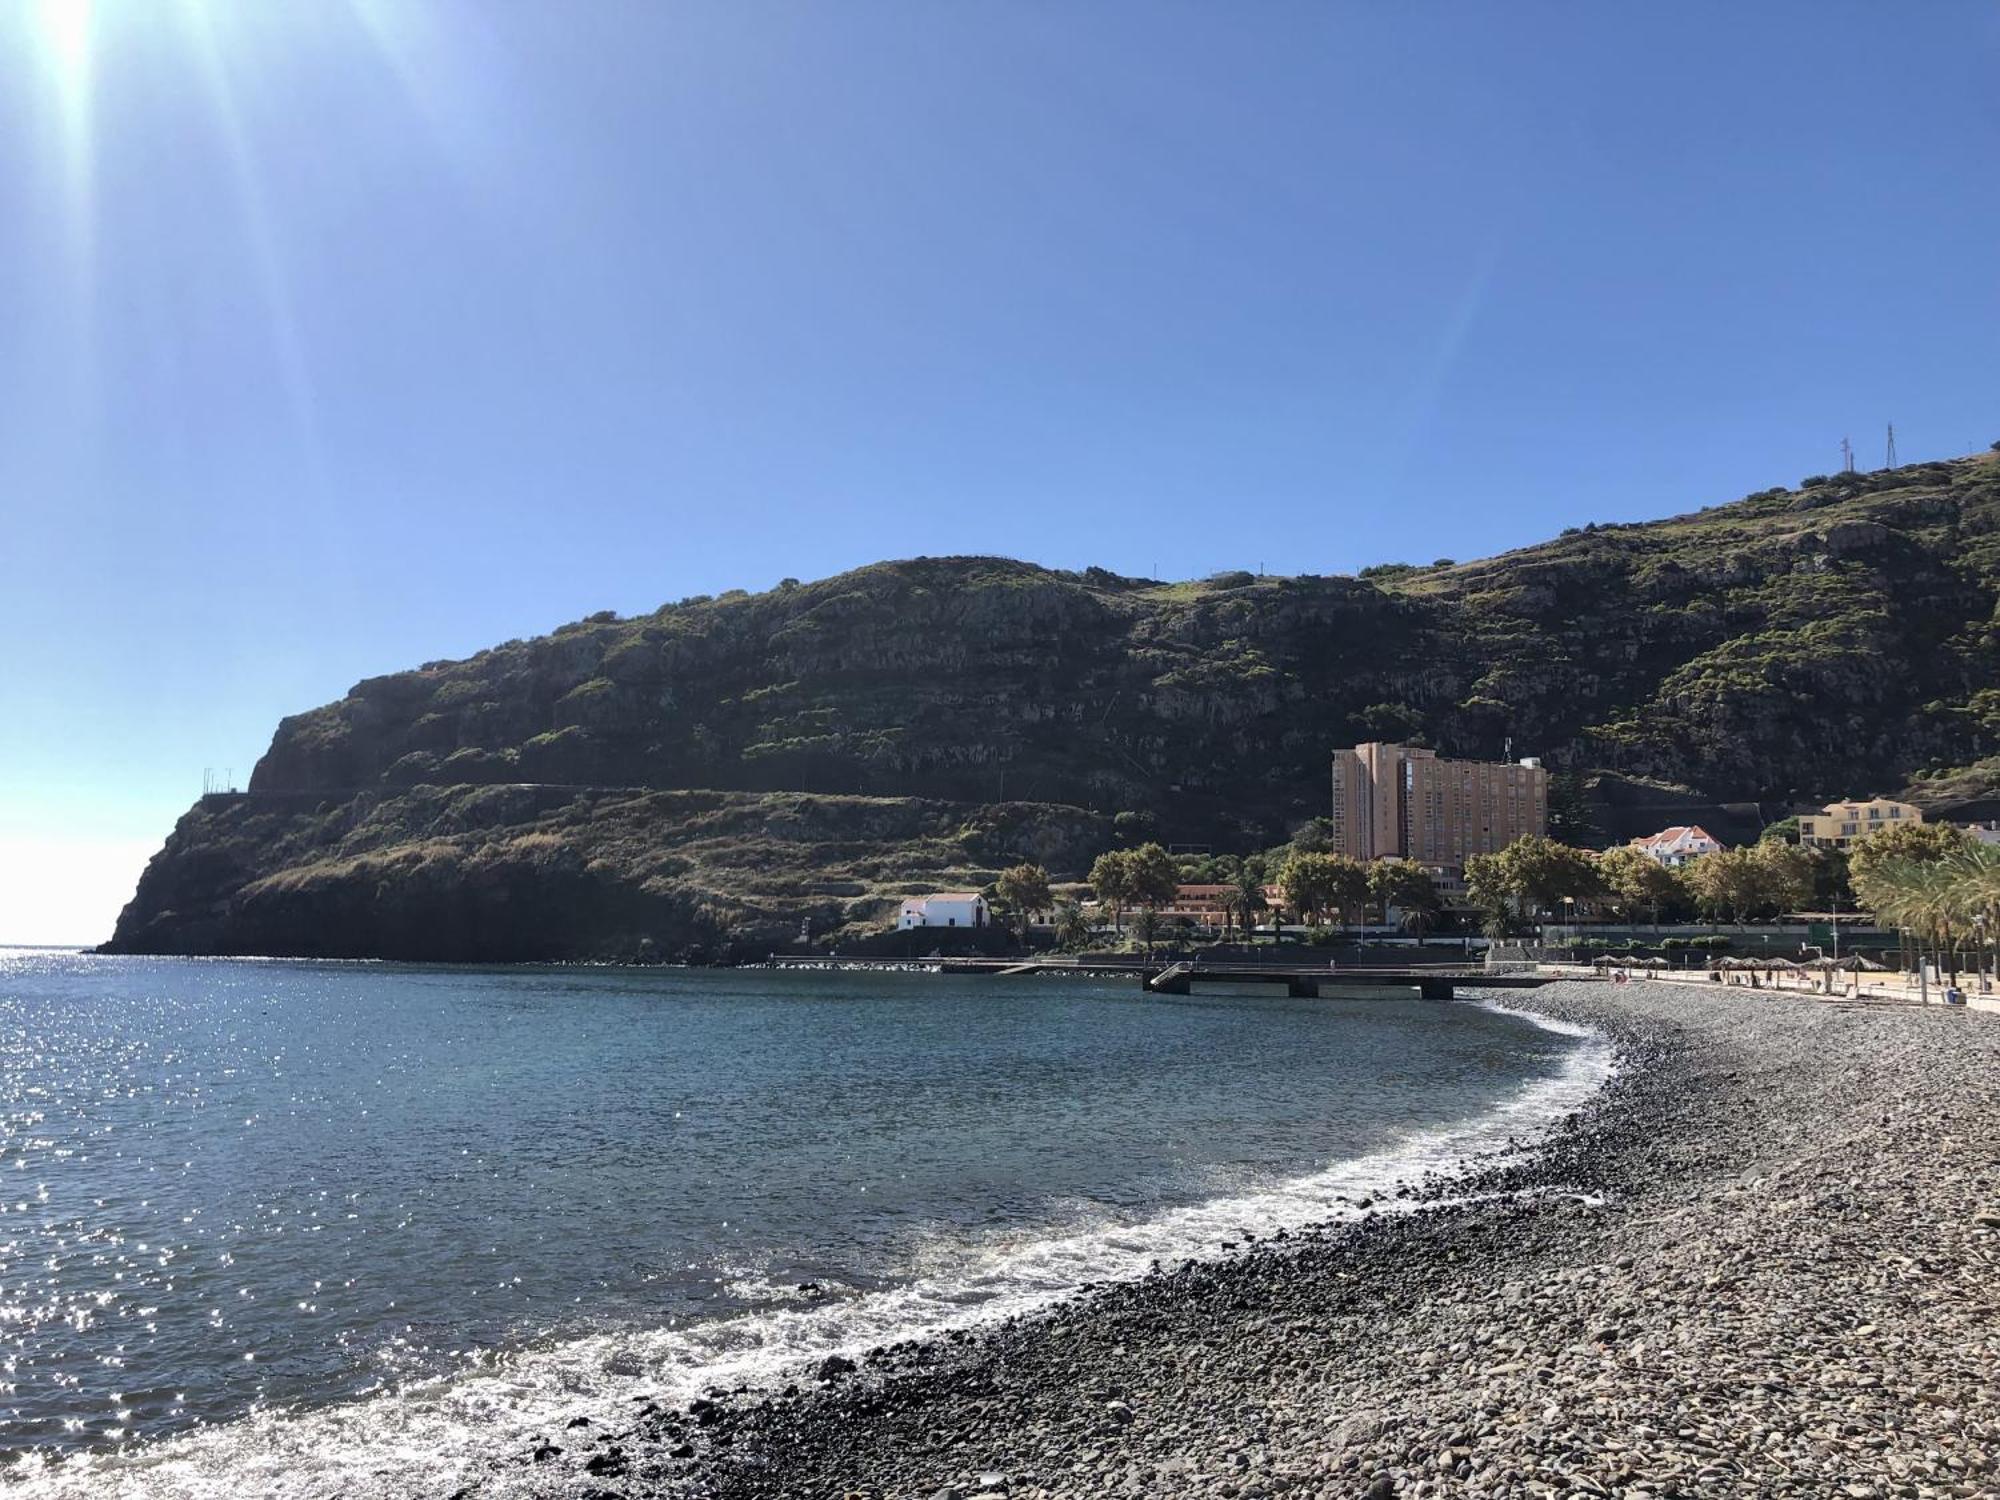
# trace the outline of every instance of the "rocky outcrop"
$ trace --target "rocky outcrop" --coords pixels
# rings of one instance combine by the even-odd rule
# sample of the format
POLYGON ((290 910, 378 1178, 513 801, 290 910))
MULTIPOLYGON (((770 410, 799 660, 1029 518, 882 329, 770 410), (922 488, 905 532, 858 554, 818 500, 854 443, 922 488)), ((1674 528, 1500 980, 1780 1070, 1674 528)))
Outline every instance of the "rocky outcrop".
POLYGON ((817 935, 883 928, 901 896, 947 885, 984 886, 1008 864, 1028 857, 1074 877, 1109 840, 1108 821, 1079 810, 1017 803, 970 808, 918 800, 764 794, 460 786, 338 798, 270 792, 208 797, 185 815, 145 873, 109 947, 111 951, 473 961, 699 960, 762 952, 796 939, 803 923, 817 935))
MULTIPOLYGON (((681 601, 636 619, 600 614, 539 638, 360 682, 341 701, 284 719, 252 777, 247 809, 195 809, 118 928, 122 947, 307 948, 313 911, 335 912, 349 948, 412 951, 423 937, 358 913, 371 890, 429 913, 438 946, 481 955, 519 942, 516 922, 488 931, 489 914, 535 890, 581 952, 657 930, 656 945, 705 945, 712 929, 763 934, 803 913, 740 903, 724 883, 665 893, 629 872, 547 858, 466 863, 383 853, 429 840, 431 810, 493 795, 555 796, 638 809, 651 794, 811 794, 825 802, 951 805, 961 822, 1010 799, 1049 809, 1004 852, 1062 863, 1072 858, 1064 829, 1127 810, 1149 812, 1169 839, 1238 849, 1270 844, 1321 807, 1328 749, 1370 738, 1410 738, 1458 755, 1540 754, 1558 769, 1593 769, 1685 788, 1701 802, 1783 803, 1894 788, 1916 774, 2000 753, 2000 467, 1985 457, 1823 481, 1656 523, 1587 528, 1484 562, 1373 570, 1364 578, 1232 574, 1176 585, 988 558, 912 559, 770 591, 681 601), (376 827, 396 808, 409 814, 400 837, 331 867, 301 817, 376 827), (266 813, 305 797, 323 813, 266 813)), ((677 813, 631 835, 663 859, 681 858, 677 813)), ((597 813, 550 833, 581 849, 597 813)), ((889 831, 879 847, 892 870, 910 833, 889 831)))

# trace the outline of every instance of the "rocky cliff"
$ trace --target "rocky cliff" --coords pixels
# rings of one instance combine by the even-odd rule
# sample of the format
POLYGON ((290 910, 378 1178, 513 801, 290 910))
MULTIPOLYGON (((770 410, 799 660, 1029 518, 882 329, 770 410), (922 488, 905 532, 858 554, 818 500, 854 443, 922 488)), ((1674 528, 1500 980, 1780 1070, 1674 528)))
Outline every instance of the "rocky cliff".
POLYGON ((1080 872, 1118 810, 1151 811, 1169 838, 1248 849, 1321 809, 1328 748, 1370 738, 1412 738, 1462 756, 1525 754, 1714 802, 1789 802, 1897 788, 1914 777, 1984 793, 1984 772, 1940 774, 2000 752, 2000 462, 1992 456, 1816 480, 1661 522, 1588 528, 1483 562, 1369 569, 1360 578, 1222 576, 1173 584, 979 557, 890 562, 818 582, 677 602, 638 619, 601 614, 535 639, 358 683, 341 701, 283 720, 243 799, 210 799, 184 818, 121 920, 112 946, 125 951, 342 952, 431 957, 580 956, 707 948, 731 931, 759 941, 812 920, 869 923, 902 890, 978 880, 1019 854, 1080 872))

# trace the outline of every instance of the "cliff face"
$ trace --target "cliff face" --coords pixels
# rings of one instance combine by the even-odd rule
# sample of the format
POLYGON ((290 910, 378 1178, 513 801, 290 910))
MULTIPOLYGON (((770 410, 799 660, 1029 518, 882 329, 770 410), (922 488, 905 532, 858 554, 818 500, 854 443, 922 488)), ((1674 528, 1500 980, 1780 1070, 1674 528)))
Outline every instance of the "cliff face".
POLYGON ((515 956, 523 913, 580 953, 711 942, 716 928, 765 933, 809 915, 861 920, 941 869, 967 881, 1041 841, 1054 868, 1079 872, 1105 831, 1084 809, 1153 811, 1168 837, 1249 848, 1322 808, 1327 749, 1369 738, 1414 738, 1463 756, 1540 753, 1556 766, 1672 783, 1717 801, 1806 800, 1898 787, 1913 774, 2000 753, 2000 682, 1993 609, 2000 594, 2000 468, 1987 457, 1828 480, 1657 523, 1595 528, 1479 563, 1371 570, 1362 579, 1233 575, 1174 585, 978 557, 883 564, 814 583, 682 602, 633 620, 600 615, 540 638, 359 683, 342 701, 283 720, 242 802, 200 806, 183 821, 118 926, 118 948, 312 952, 322 915, 352 951, 418 953, 424 932, 453 931, 449 956, 515 956), (801 798, 845 810, 847 833, 818 842, 775 836, 794 879, 848 867, 871 910, 818 911, 805 892, 746 894, 733 866, 681 864, 695 835, 685 794, 697 789, 748 820, 793 818, 801 798), (915 863, 953 819, 1020 835, 944 866, 915 863), (507 837, 550 842, 466 864, 467 806, 507 837), (603 838, 654 861, 599 859, 603 838), (422 853, 440 839, 459 850, 458 863, 422 853))
POLYGON ((274 794, 208 797, 182 818, 121 918, 113 951, 470 961, 714 958, 794 940, 805 921, 816 935, 880 926, 883 913, 905 891, 984 883, 1016 857, 1075 868, 1110 841, 1109 821, 1079 810, 1018 804, 975 808, 918 800, 711 792, 637 792, 516 786, 456 786, 339 798, 274 794))

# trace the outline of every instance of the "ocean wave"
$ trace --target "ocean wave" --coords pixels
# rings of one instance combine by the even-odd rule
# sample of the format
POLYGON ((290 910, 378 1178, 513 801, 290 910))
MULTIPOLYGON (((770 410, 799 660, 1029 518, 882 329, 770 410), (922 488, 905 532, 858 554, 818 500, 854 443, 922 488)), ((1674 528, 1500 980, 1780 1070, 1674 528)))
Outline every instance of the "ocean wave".
POLYGON ((876 1345, 985 1324, 1038 1310, 1087 1286, 1143 1276, 1153 1265, 1224 1256, 1247 1242, 1359 1215, 1362 1200, 1394 1212, 1396 1186, 1529 1149, 1536 1137, 1586 1101, 1613 1072, 1612 1048, 1599 1033, 1526 1012, 1507 1012, 1579 1039, 1559 1069, 1473 1120, 1413 1133, 1392 1147, 1295 1178, 1243 1185, 1208 1200, 1146 1214, 1124 1214, 1092 1204, 1071 1205, 1055 1228, 934 1236, 921 1245, 908 1283, 871 1292, 830 1284, 810 1294, 745 1270, 737 1283, 753 1311, 687 1326, 599 1334, 491 1358, 475 1369, 350 1401, 298 1411, 269 1410, 126 1450, 21 1460, 6 1474, 5 1492, 29 1500, 210 1500, 253 1493, 282 1500, 447 1494, 477 1473, 483 1498, 524 1500, 547 1489, 547 1475, 489 1469, 496 1450, 643 1399, 678 1405, 710 1388, 779 1384, 832 1353, 856 1355, 876 1345))

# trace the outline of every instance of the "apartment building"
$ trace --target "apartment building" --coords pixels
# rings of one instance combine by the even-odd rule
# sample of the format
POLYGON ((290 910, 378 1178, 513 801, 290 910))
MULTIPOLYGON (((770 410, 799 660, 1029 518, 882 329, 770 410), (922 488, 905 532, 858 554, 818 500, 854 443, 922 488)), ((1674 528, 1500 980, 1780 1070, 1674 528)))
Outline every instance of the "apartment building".
POLYGON ((1848 849, 1858 841, 1884 829, 1923 821, 1922 811, 1913 804, 1882 798, 1868 800, 1829 803, 1818 813, 1801 814, 1799 818, 1800 845, 1848 849))
POLYGON ((1373 742, 1332 752, 1332 815, 1337 850, 1360 860, 1399 856, 1427 865, 1460 868, 1471 854, 1496 852, 1522 836, 1547 833, 1547 773, 1538 760, 1492 763, 1441 759, 1431 750, 1404 745, 1373 742))

